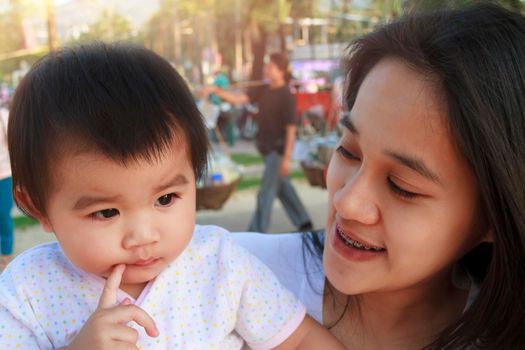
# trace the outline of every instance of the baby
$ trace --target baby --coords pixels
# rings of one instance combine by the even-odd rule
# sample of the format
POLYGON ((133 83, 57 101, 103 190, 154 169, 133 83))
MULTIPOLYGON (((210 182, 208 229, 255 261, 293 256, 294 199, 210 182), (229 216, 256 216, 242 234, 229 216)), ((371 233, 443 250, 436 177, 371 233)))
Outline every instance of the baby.
POLYGON ((255 349, 296 349, 336 348, 340 346, 324 328, 305 315, 305 309, 262 263, 232 242, 229 232, 215 226, 196 226, 196 180, 205 171, 208 148, 206 128, 184 81, 165 59, 146 49, 123 44, 94 44, 52 53, 34 66, 18 87, 12 106, 8 134, 15 201, 25 212, 38 220, 46 231, 54 233, 58 241, 37 246, 18 256, 0 276, 0 349, 239 349, 246 345, 255 349))

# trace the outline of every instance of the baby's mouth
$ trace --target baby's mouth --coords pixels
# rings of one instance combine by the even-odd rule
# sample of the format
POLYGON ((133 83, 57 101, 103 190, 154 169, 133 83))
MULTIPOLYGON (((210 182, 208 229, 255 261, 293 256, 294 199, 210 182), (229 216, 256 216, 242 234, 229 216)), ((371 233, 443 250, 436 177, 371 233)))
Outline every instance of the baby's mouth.
POLYGON ((141 259, 133 263, 133 265, 138 266, 143 266, 143 267, 152 265, 160 258, 155 257, 151 257, 146 259, 141 259))
POLYGON ((337 225, 336 226, 336 231, 339 237, 340 237, 344 244, 350 247, 360 250, 372 252, 382 252, 386 251, 386 249, 381 247, 373 246, 356 240, 351 238, 337 225))

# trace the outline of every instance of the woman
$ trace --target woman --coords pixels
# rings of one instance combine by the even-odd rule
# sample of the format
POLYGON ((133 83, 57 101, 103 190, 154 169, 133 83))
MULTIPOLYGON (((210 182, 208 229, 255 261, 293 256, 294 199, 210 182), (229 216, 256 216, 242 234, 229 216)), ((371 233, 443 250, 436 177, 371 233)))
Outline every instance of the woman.
POLYGON ((305 303, 313 315, 350 349, 524 349, 525 345, 525 142, 525 19, 520 15, 492 5, 482 5, 464 9, 409 16, 365 36, 352 45, 347 66, 345 101, 349 111, 342 120, 344 131, 327 173, 329 204, 321 267, 315 268, 315 259, 321 257, 319 236, 309 235, 304 246, 299 235, 263 236, 255 234, 237 235, 236 239, 268 264, 305 303))

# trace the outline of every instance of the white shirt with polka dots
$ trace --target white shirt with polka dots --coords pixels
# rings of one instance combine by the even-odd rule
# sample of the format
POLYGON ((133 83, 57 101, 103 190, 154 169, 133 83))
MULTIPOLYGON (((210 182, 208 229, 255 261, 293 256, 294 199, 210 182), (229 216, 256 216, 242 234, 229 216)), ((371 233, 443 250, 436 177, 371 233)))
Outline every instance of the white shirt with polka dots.
MULTIPOLYGON (((152 316, 160 332, 160 336, 155 338, 149 337, 140 326, 130 323, 140 334, 137 346, 141 349, 240 349, 248 347, 255 349, 270 349, 281 343, 295 331, 305 316, 305 309, 292 294, 282 287, 271 271, 256 258, 232 241, 230 233, 217 226, 196 226, 193 238, 185 251, 154 280, 150 282, 136 301, 120 289, 118 297, 119 302, 128 297, 152 316)), ((0 349, 52 349, 64 346, 73 338, 96 308, 105 280, 76 268, 64 255, 58 243, 54 242, 35 247, 18 256, 0 276, 0 349)))

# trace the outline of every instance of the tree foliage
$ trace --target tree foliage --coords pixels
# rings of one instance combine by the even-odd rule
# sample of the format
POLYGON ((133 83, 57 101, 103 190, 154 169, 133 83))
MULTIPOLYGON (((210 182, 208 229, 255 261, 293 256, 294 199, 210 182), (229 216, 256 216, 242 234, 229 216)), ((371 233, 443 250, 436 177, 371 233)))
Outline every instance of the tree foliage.
POLYGON ((128 19, 119 13, 112 12, 106 9, 102 11, 98 19, 88 27, 88 31, 81 34, 78 39, 79 42, 86 42, 98 40, 107 41, 117 41, 128 40, 133 38, 131 25, 128 19))

